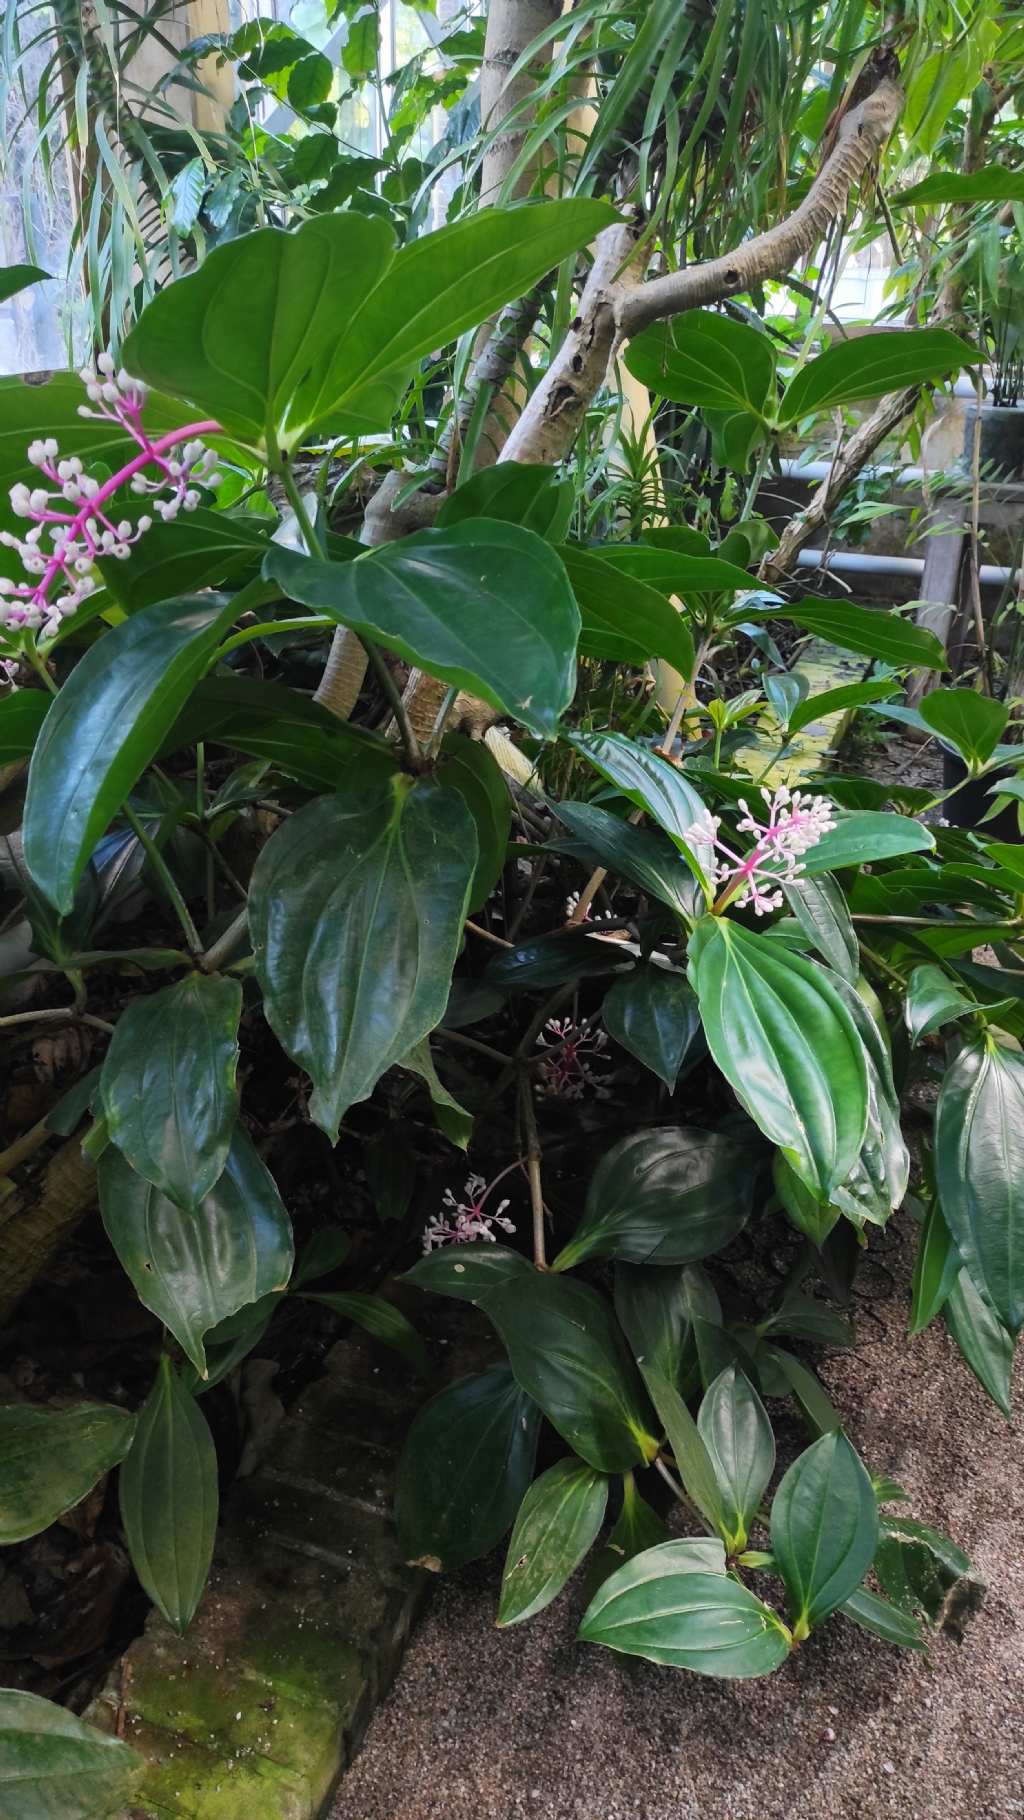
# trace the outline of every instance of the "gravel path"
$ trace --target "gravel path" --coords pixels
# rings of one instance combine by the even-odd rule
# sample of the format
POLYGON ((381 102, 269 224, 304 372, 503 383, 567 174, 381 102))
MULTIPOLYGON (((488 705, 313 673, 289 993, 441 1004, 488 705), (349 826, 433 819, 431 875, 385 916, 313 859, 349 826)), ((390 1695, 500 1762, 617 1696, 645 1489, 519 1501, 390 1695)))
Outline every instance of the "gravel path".
POLYGON ((729 1685, 649 1666, 573 1640, 582 1602, 578 1591, 523 1627, 500 1633, 494 1627, 501 1562, 495 1557, 442 1582, 332 1811, 331 1820, 784 1820, 995 1820, 1024 1814, 1024 1561, 1019 1524, 1024 1508, 1024 1459, 1019 1422, 1011 1429, 975 1384, 938 1323, 909 1345, 904 1338, 912 1238, 892 1233, 895 1275, 859 1322, 859 1350, 829 1359, 821 1372, 871 1468, 889 1473, 913 1494, 912 1513, 945 1529, 968 1551, 990 1588, 961 1645, 942 1637, 928 1657, 899 1653, 836 1618, 770 1679, 729 1685))

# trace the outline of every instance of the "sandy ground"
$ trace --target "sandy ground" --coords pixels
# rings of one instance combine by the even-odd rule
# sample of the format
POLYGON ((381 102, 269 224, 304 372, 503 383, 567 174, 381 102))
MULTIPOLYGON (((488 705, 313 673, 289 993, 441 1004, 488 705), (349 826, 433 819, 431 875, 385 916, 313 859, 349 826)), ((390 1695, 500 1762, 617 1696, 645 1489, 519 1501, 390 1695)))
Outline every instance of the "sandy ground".
POLYGON ((857 1352, 831 1357, 821 1371, 870 1467, 891 1474, 913 1494, 912 1514, 945 1529, 968 1551, 990 1588, 961 1645, 941 1637, 928 1658, 896 1651, 836 1618, 768 1680, 727 1685, 651 1666, 573 1640, 583 1601, 576 1585, 541 1617, 505 1633, 494 1629, 501 1561, 494 1557, 442 1583, 414 1639, 394 1690, 374 1719, 361 1754, 343 1784, 330 1820, 784 1820, 986 1820, 1024 1814, 1024 1559, 1019 1524, 1024 1508, 1024 1457, 1020 1421, 1011 1429, 976 1385, 938 1322, 910 1345, 903 1339, 911 1239, 890 1231, 887 1261, 894 1269, 860 1320, 857 1352))

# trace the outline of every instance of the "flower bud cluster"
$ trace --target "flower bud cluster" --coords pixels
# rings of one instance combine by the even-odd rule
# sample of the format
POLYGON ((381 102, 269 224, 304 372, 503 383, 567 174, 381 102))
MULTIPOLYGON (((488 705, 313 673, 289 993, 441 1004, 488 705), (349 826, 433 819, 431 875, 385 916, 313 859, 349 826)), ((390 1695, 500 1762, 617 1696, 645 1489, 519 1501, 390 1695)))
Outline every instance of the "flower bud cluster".
POLYGON ((755 836, 755 845, 747 855, 736 854, 719 836, 720 818, 707 814, 687 831, 685 838, 693 845, 710 843, 722 857, 713 864, 713 883, 734 886, 728 899, 740 909, 749 903, 759 917, 781 908, 784 900, 781 886, 798 878, 804 870, 803 857, 836 824, 834 808, 828 798, 813 798, 807 793, 781 785, 773 793, 763 786, 760 792, 768 811, 768 821, 758 821, 744 799, 738 800, 742 816, 736 823, 737 831, 755 836))

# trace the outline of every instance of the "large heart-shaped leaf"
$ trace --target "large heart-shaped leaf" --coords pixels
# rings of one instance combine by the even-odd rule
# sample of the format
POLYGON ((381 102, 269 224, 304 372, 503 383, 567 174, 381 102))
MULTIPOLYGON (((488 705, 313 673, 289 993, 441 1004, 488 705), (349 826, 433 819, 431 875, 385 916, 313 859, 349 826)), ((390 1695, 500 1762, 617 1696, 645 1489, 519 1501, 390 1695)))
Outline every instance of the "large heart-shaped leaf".
POLYGON ((485 519, 463 521, 446 529, 429 529, 375 549, 348 563, 321 562, 275 544, 265 560, 264 573, 281 586, 289 598, 326 614, 448 682, 473 691, 509 713, 541 738, 551 737, 575 690, 575 654, 580 628, 579 612, 565 569, 554 550, 538 535, 515 525, 485 519))
POLYGON ((750 1212, 755 1172, 750 1154, 732 1138, 696 1128, 672 1126, 632 1133, 605 1153, 589 1186, 583 1220, 574 1238, 555 1259, 552 1267, 556 1272, 572 1268, 588 1256, 609 1256, 635 1263, 682 1264, 694 1262, 727 1244, 743 1226, 750 1212))
POLYGON ((841 995, 824 970, 766 937, 720 918, 707 917, 698 924, 690 941, 690 967, 711 1054, 745 1108, 768 1138, 781 1147, 793 1169, 819 1199, 828 1201, 857 1161, 868 1123, 868 1077, 864 1046, 841 995))
POLYGON ((841 1430, 824 1435, 802 1453, 784 1475, 773 1501, 771 1515, 772 1547, 789 1596, 796 1638, 804 1638, 855 1591, 871 1564, 877 1543, 879 1526, 877 1505, 871 1480, 854 1448, 841 1430))
POLYGON ((805 416, 884 395, 920 383, 935 382, 979 361, 980 353, 946 328, 920 328, 893 332, 879 331, 840 341, 802 367, 788 385, 778 408, 778 422, 788 425, 805 416))
POLYGON ((98 1162, 98 1180, 101 1211, 106 1232, 141 1301, 169 1328, 201 1376, 207 1376, 203 1335, 241 1309, 288 1284, 294 1255, 291 1225, 271 1175, 240 1126, 235 1129, 225 1169, 194 1214, 188 1214, 133 1171, 116 1147, 108 1146, 98 1162))
POLYGON ((0 1811, 10 1820, 94 1820, 114 1813, 131 1799, 132 1786, 144 1763, 129 1746, 83 1722, 66 1708, 19 1689, 0 1688, 0 1811))
POLYGON ((217 1457, 208 1425, 198 1404, 183 1385, 169 1358, 164 1354, 149 1398, 139 1415, 134 1444, 120 1475, 121 1516, 133 1566, 144 1588, 170 1625, 181 1634, 187 1629, 202 1597, 213 1552, 218 1516, 217 1457))
POLYGON ((650 1432, 652 1417, 635 1367, 606 1302, 591 1286, 560 1276, 533 1272, 516 1276, 488 1295, 482 1306, 503 1340, 515 1378, 561 1435, 588 1464, 603 1472, 623 1471, 654 1456, 658 1444, 650 1432))
POLYGON ((935 1128, 935 1164, 938 1192, 945 1221, 964 1264, 1006 1328, 1015 1335, 1024 1323, 1024 1057, 986 1037, 964 1046, 945 1074, 939 1096, 935 1128))
POLYGON ((919 710, 922 720, 941 740, 946 747, 953 750, 972 768, 985 764, 992 755, 1005 729, 1009 714, 1006 704, 967 688, 936 690, 925 696, 919 710))
POLYGON ((346 1108, 370 1094, 378 1079, 435 1027, 444 1013, 477 858, 476 835, 471 815, 457 792, 399 775, 383 788, 368 791, 349 781, 332 797, 318 799, 290 818, 265 845, 253 873, 249 909, 254 952, 267 1018, 284 1048, 313 1078, 312 1117, 334 1140, 346 1108))
POLYGON ((148 305, 124 345, 123 360, 132 374, 190 403, 256 449, 294 448, 312 426, 326 422, 360 433, 385 429, 413 365, 518 296, 616 218, 608 205, 583 199, 477 212, 433 234, 414 239, 397 253, 393 231, 384 220, 351 210, 310 219, 295 232, 264 228, 214 249, 197 272, 167 287, 148 305))
POLYGON ((400 1542, 407 1559, 436 1571, 450 1571, 489 1552, 509 1529, 532 1477, 541 1414, 504 1364, 447 1386, 420 1411, 412 1426, 400 1460, 394 1513, 400 1542))
POLYGON ((562 556, 581 614, 580 652, 589 657, 641 666, 654 657, 664 659, 688 679, 692 673, 695 651, 688 621, 662 593, 634 578, 627 580, 592 551, 562 545, 562 556))
POLYGON ((651 391, 679 403, 725 410, 740 409, 759 417, 770 413, 776 363, 769 336, 723 315, 702 311, 689 311, 668 322, 653 324, 631 340, 624 357, 627 369, 651 391))
POLYGON ((585 1614, 579 1633, 580 1639, 661 1664, 721 1678, 751 1678, 772 1672, 787 1658, 792 1642, 779 1618, 746 1588, 725 1575, 721 1544, 699 1539, 667 1542, 635 1556, 603 1583, 585 1614))
POLYGON ((498 1623, 502 1627, 523 1621, 549 1606, 578 1566, 600 1530, 608 1498, 608 1478, 581 1461, 571 1458, 560 1461, 532 1484, 523 1501, 509 1543, 501 1590, 498 1623))
POLYGON ((40 890, 61 914, 72 911, 75 889, 91 852, 165 738, 189 694, 205 670, 225 629, 244 607, 244 595, 227 601, 217 596, 196 596, 154 604, 113 629, 81 658, 51 706, 37 740, 29 770, 23 832, 26 864, 40 890))
POLYGON ((133 1416, 111 1404, 83 1403, 59 1410, 24 1404, 9 1404, 0 1408, 0 1545, 7 1546, 39 1533, 88 1494, 97 1481, 124 1457, 132 1443, 135 1424, 133 1416))
POLYGON ((731 1555, 745 1548, 750 1526, 775 1466, 775 1444, 771 1425, 760 1399, 746 1375, 733 1366, 723 1371, 708 1388, 698 1412, 697 1427, 710 1455, 721 1493, 729 1533, 725 1543, 731 1555))
POLYGON ((674 1090, 683 1062, 696 1053, 701 1027, 696 997, 683 973, 649 963, 616 980, 606 993, 602 1005, 602 1019, 609 1034, 662 1080, 670 1092, 674 1090))
POLYGON ((238 1112, 236 1074, 242 993, 240 982, 219 976, 195 974, 129 1006, 118 1022, 103 1065, 100 1094, 111 1137, 138 1174, 183 1208, 194 1209, 210 1193, 224 1169, 238 1112))
POLYGON ((659 754, 620 733, 570 735, 570 743, 635 806, 646 811, 668 835, 692 869, 702 887, 707 889, 707 876, 714 856, 708 837, 700 838, 693 831, 707 823, 707 813, 700 797, 675 766, 659 754))

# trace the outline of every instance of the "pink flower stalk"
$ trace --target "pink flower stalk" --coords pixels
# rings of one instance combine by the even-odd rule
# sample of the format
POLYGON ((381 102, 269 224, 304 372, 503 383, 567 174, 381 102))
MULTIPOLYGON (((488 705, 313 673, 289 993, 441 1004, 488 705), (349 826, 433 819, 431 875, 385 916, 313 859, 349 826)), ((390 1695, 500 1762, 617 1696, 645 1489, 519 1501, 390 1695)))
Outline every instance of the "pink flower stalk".
POLYGON ((689 843, 709 842, 724 858, 713 865, 713 882, 727 886, 716 908, 735 902, 741 908, 750 903, 758 917, 780 908, 784 902, 781 886, 797 878, 804 871, 802 856, 836 825, 832 802, 782 785, 773 793, 763 786, 760 792, 768 809, 768 822, 759 822, 752 814, 745 799, 738 799, 744 817, 737 822, 737 832, 755 835, 755 846, 745 857, 734 852, 719 836, 720 818, 706 814, 703 820, 694 823, 684 836, 689 843))
POLYGON ((492 1227, 496 1225, 508 1234, 515 1234, 515 1224, 504 1215, 510 1203, 508 1199, 500 1201, 495 1211, 489 1214, 484 1212, 485 1203, 492 1190, 508 1171, 504 1170, 489 1186, 483 1177, 472 1173, 466 1180, 463 1201, 457 1201, 451 1189, 445 1189, 441 1204, 449 1211, 434 1216, 428 1223, 423 1233, 423 1252, 428 1253, 447 1244, 461 1244, 481 1240, 496 1242, 492 1227))
POLYGON ((151 499, 154 512, 167 523, 200 504, 199 485, 217 486, 216 457, 198 438, 221 429, 214 420, 202 420, 152 440, 140 421, 148 388, 115 369, 111 355, 101 354, 95 369, 87 368, 80 374, 91 404, 79 406, 79 415, 110 421, 125 430, 141 451, 103 483, 86 474, 81 457, 61 458, 55 438, 36 439, 28 446, 27 457, 49 484, 33 487, 20 482, 9 491, 14 514, 34 521, 24 537, 0 531, 0 543, 17 552, 29 582, 0 577, 0 626, 6 630, 40 632, 49 638, 99 585, 92 566, 99 557, 125 558, 153 523, 153 516, 145 513, 133 524, 128 518, 108 516, 104 508, 122 486, 151 499))
POLYGON ((594 1069, 593 1061, 609 1059, 603 1055, 608 1040, 605 1031, 593 1028, 589 1019, 575 1020, 568 1017, 562 1019, 549 1019, 537 1039, 538 1047, 552 1050, 539 1067, 539 1091, 547 1095, 579 1102, 590 1089, 599 1100, 608 1097, 610 1092, 594 1069))

